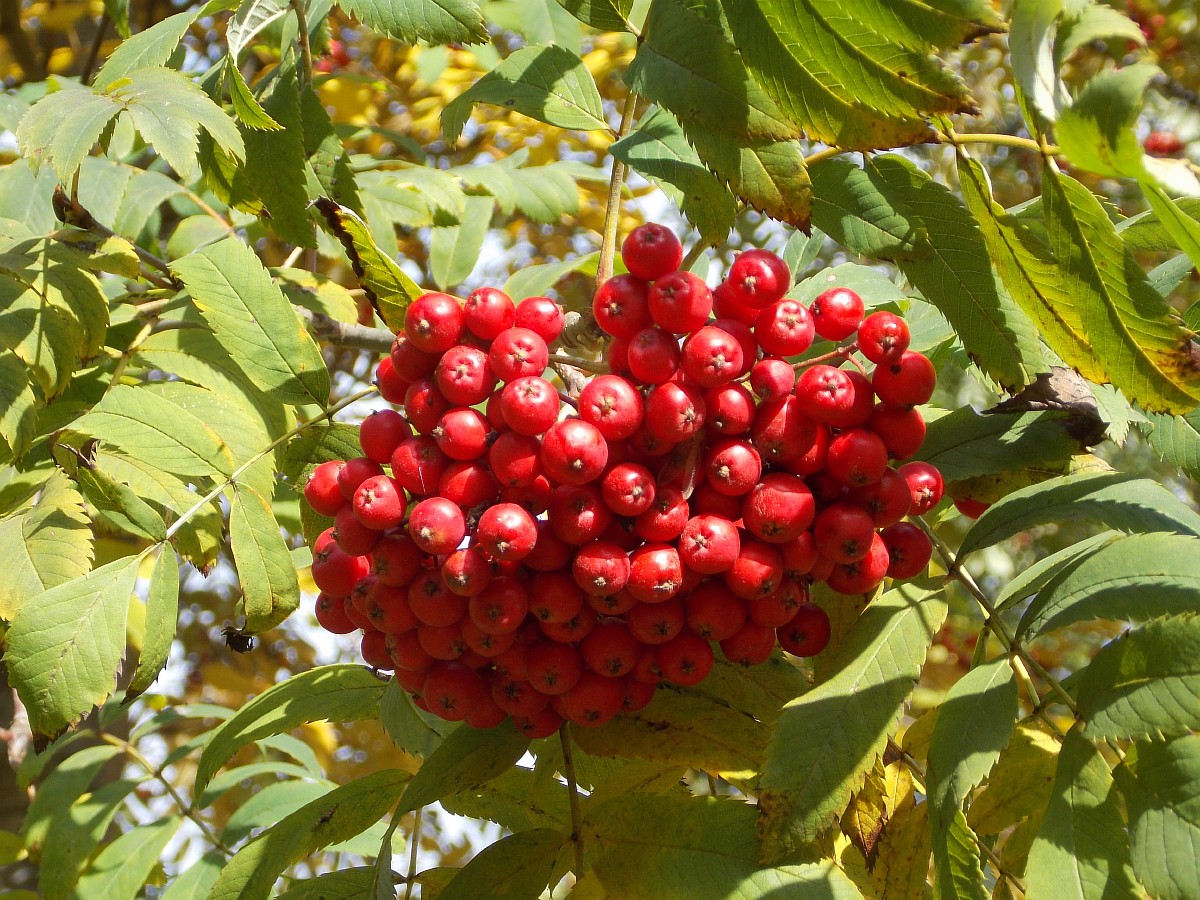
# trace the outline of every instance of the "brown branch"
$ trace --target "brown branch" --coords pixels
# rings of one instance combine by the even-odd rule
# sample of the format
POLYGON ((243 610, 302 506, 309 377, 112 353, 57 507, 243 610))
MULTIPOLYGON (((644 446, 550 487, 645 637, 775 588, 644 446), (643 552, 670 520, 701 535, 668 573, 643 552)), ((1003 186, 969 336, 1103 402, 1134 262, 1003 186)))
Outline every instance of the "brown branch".
POLYGON ((324 314, 316 313, 300 307, 296 307, 297 313, 311 326, 314 336, 337 346, 348 347, 380 353, 389 353, 395 336, 387 328, 379 328, 341 322, 324 314))
POLYGON ((21 23, 21 13, 20 0, 0 0, 0 34, 5 38, 16 60, 21 67, 26 81, 31 82, 44 80, 46 74, 42 63, 21 23))

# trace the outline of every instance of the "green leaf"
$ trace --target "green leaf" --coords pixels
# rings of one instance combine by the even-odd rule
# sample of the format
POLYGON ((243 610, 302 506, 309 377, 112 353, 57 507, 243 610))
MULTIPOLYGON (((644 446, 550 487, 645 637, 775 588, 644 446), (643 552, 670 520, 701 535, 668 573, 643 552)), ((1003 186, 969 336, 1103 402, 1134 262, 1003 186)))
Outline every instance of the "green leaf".
POLYGON ((599 93, 591 74, 577 55, 563 46, 526 46, 514 52, 443 108, 441 115, 443 132, 451 145, 457 141, 475 103, 486 103, 500 106, 557 127, 583 131, 606 130, 608 126, 599 93))
POLYGON ((1159 221, 1170 235, 1175 245, 1183 251, 1194 266, 1200 266, 1200 223, 1184 213, 1180 206, 1165 193, 1158 185, 1148 181, 1142 181, 1142 189, 1159 221))
POLYGON ((1060 745, 1057 739, 1045 731, 1025 725, 1017 728, 1011 741, 989 773, 987 786, 972 799, 967 816, 969 825, 978 833, 989 835, 998 834, 1026 818, 1041 813, 1048 802, 1060 745))
POLYGON ((379 0, 343 0, 338 5, 375 31, 408 43, 423 41, 433 44, 450 43, 484 43, 489 39, 484 20, 474 0, 394 0, 390 3, 379 0))
POLYGON ((146 603, 146 615, 145 632, 137 665, 126 691, 127 702, 150 687, 166 664, 176 631, 178 615, 180 574, 178 562, 174 552, 168 547, 161 547, 158 552, 150 579, 146 603))
POLYGON ((279 900, 358 900, 369 896, 375 879, 376 867, 372 865, 347 868, 323 874, 311 879, 297 880, 291 881, 289 889, 278 895, 279 900))
POLYGON ((178 830, 183 820, 177 817, 168 817, 123 833, 104 848, 80 878, 70 896, 82 900, 95 897, 103 897, 107 900, 134 900, 159 862, 159 856, 178 830))
POLYGON ((726 23, 711 18, 719 13, 713 9, 691 6, 683 0, 656 0, 651 5, 637 53, 624 75, 631 90, 652 100, 674 113, 686 130, 708 131, 733 137, 781 141, 800 137, 799 127, 787 121, 779 107, 754 80, 733 43, 726 23))
POLYGON ((564 833, 547 829, 534 829, 510 835, 488 846, 469 862, 438 895, 439 900, 491 900, 495 898, 509 898, 513 900, 536 900, 546 888, 558 852, 569 839, 564 833))
POLYGON ((967 533, 959 549, 959 558, 1038 525, 1053 522, 1061 525, 1070 521, 1096 522, 1124 532, 1155 531, 1179 532, 1200 536, 1200 516, 1155 482, 1120 473, 1066 475, 1016 491, 986 510, 967 533))
POLYGON ((165 65, 180 46, 188 30, 204 9, 201 5, 165 18, 149 28, 121 42, 108 58, 97 74, 93 84, 102 89, 106 89, 119 80, 140 69, 165 65))
POLYGON ((307 781, 312 777, 310 772, 300 766, 287 764, 272 760, 267 762, 251 763, 228 770, 214 777, 204 792, 196 800, 197 808, 207 808, 217 802, 227 791, 244 786, 246 782, 263 775, 272 776, 267 784, 253 796, 257 797, 265 790, 280 782, 280 777, 307 781))
POLYGON ((111 85, 110 96, 125 106, 125 112, 141 135, 181 177, 186 178, 193 169, 199 152, 198 133, 202 128, 223 151, 239 159, 245 159, 245 145, 233 121, 204 92, 201 87, 181 72, 166 68, 148 68, 139 70, 111 85))
POLYGON ((1096 41, 1115 39, 1122 48, 1131 41, 1141 47, 1146 47, 1146 36, 1132 19, 1113 7, 1090 3, 1069 11, 1061 28, 1055 48, 1055 56, 1058 61, 1066 61, 1079 50, 1096 41))
POLYGON ((1168 416, 1161 414, 1150 414, 1149 418, 1152 426, 1148 439, 1151 446, 1162 460, 1181 469, 1191 478, 1200 480, 1200 410, 1194 410, 1183 416, 1168 416))
MULTIPOLYGON (((932 255, 927 258, 897 258, 896 263, 914 286, 943 313, 958 334, 974 362, 1001 385, 1011 389, 1030 383, 1036 373, 1045 370, 1035 327, 1000 287, 989 263, 987 245, 974 217, 951 192, 905 158, 887 154, 868 161, 874 184, 893 206, 905 209, 929 236, 932 255)), ((827 232, 833 233, 820 218, 815 223, 827 232)))
MULTIPOLYGON (((1117 227, 1118 232, 1128 249, 1158 251, 1179 248, 1173 235, 1155 211, 1152 209, 1123 221, 1117 227)), ((1200 198, 1185 198, 1173 201, 1180 214, 1195 223, 1200 223, 1200 198)))
POLYGON ((380 701, 385 685, 370 670, 358 665, 340 664, 316 668, 292 677, 271 687, 241 708, 238 713, 215 729, 201 754, 196 773, 194 791, 200 793, 220 768, 243 746, 268 736, 282 734, 303 724, 327 719, 342 722, 378 718, 380 701))
POLYGON ((1064 0, 1015 0, 1011 16, 1010 49, 1014 76, 1022 108, 1034 132, 1041 132, 1041 123, 1054 122, 1060 111, 1069 101, 1066 85, 1061 78, 1053 52, 1058 23, 1063 11, 1064 0))
POLYGON ((251 248, 236 238, 231 237, 172 263, 172 270, 183 281, 197 307, 222 345, 254 384, 273 397, 290 404, 315 403, 324 406, 329 397, 329 376, 319 350, 293 309, 251 248))
POLYGON ((253 489, 243 485, 235 485, 230 505, 230 541, 242 589, 247 633, 258 634, 279 624, 298 607, 300 596, 296 569, 292 562, 289 548, 274 517, 269 501, 253 489))
MULTIPOLYGON (((121 751, 118 747, 103 744, 84 747, 66 757, 48 774, 34 794, 21 826, 21 832, 26 848, 39 851, 44 845, 52 825, 65 818, 70 808, 86 791, 99 772, 121 751)), ((59 747, 56 746, 43 752, 46 759, 59 747)), ((29 781, 22 786, 28 787, 29 781)))
POLYGON ((544 779, 542 773, 516 766, 486 784, 442 797, 440 802, 448 812, 494 822, 511 831, 522 831, 541 828, 562 831, 570 826, 569 798, 557 781, 544 779))
POLYGON ((823 292, 836 288, 847 288, 860 293, 868 309, 890 303, 896 303, 908 300, 904 292, 877 268, 853 263, 843 263, 826 267, 797 283, 786 294, 787 298, 799 300, 807 305, 823 292))
POLYGON ((474 269, 479 260, 481 250, 489 228, 495 203, 490 196, 471 196, 466 199, 466 207, 459 223, 451 225, 436 225, 431 229, 430 246, 430 272, 438 288, 447 289, 466 280, 474 269))
POLYGON ((968 406, 930 421, 925 442, 914 458, 936 464, 947 482, 1008 471, 1033 469, 1058 470, 1083 448, 1068 432, 1069 420, 1065 414, 1056 412, 1013 414, 999 413, 981 415, 968 406))
POLYGON ((76 473, 76 479, 85 498, 103 517, 123 531, 156 542, 166 540, 166 526, 161 515, 124 484, 119 483, 95 466, 80 465, 76 473))
POLYGON ((226 35, 229 53, 227 59, 235 71, 243 51, 248 47, 254 38, 273 23, 287 15, 291 8, 288 3, 277 0, 246 0, 240 4, 227 24, 226 35))
POLYGON ((813 187, 813 220, 816 225, 852 252, 861 256, 894 260, 905 258, 929 258, 933 253, 928 233, 920 221, 902 204, 900 196, 883 194, 878 185, 879 175, 873 168, 862 168, 843 158, 835 157, 816 164, 809 169, 813 187))
POLYGON ((68 810, 66 817, 52 823, 40 862, 39 887, 42 895, 49 900, 65 900, 81 875, 94 851, 103 838, 117 813, 125 804, 140 784, 136 779, 123 778, 101 784, 94 793, 84 796, 68 810))
POLYGON ((1083 327, 1097 353, 1107 361, 1110 380, 1132 400, 1148 410, 1184 413, 1195 407, 1200 396, 1200 378, 1185 341, 1187 332, 1177 323, 1165 302, 1150 286, 1141 267, 1134 262, 1121 243, 1120 236, 1094 194, 1078 182, 1047 167, 1044 174, 1044 207, 1048 241, 1075 296, 1083 327))
MULTIPOLYGON (((514 187, 516 207, 526 216, 534 221, 544 223, 558 223, 562 216, 579 212, 579 187, 576 179, 565 162, 560 161, 546 165, 515 169, 510 176, 514 187)), ((466 197, 467 204, 473 198, 466 197)))
POLYGON ((1056 133, 1060 148, 1075 166, 1094 173, 1116 177, 1135 176, 1144 172, 1142 147, 1133 129, 1142 107, 1142 98, 1152 79, 1161 72, 1156 65, 1142 63, 1115 70, 1102 71, 1089 80, 1067 108, 1063 109, 1056 124, 1056 133))
POLYGON ((945 602, 907 587, 890 591, 866 609, 830 660, 828 670, 836 674, 786 705, 777 722, 760 782, 759 811, 764 858, 778 858, 813 840, 835 823, 898 723, 903 706, 916 681, 930 644, 946 615, 945 602))
POLYGON ((394 814, 400 815, 432 803, 447 795, 484 784, 508 770, 525 754, 530 740, 517 732, 510 720, 488 731, 461 726, 447 736, 443 743, 432 752, 414 776, 394 814))
POLYGON ((1079 561, 1121 536, 1120 532, 1106 531, 1063 548, 1039 560, 1032 565, 1017 572, 996 598, 995 605, 998 610, 1004 611, 1037 593, 1059 576, 1060 572, 1071 568, 1079 561))
POLYGON ((278 280, 285 295, 293 304, 330 317, 338 321, 352 324, 357 322, 357 305, 349 290, 330 277, 298 268, 271 268, 270 273, 278 280))
POLYGON ((425 292, 400 268, 396 262, 377 245, 365 223, 352 211, 327 198, 320 198, 315 205, 321 211, 331 231, 343 244, 362 289, 366 292, 382 321, 394 332, 402 331, 405 312, 409 304, 425 292))
POLYGON ((211 850, 194 862, 184 871, 171 880, 160 895, 159 900, 205 900, 216 881, 227 857, 218 850, 211 850))
POLYGON ((125 627, 130 598, 135 586, 141 557, 125 557, 104 565, 85 576, 50 589, 18 610, 5 637, 6 661, 10 680, 27 709, 33 734, 52 737, 70 727, 94 707, 104 702, 115 691, 117 670, 125 650, 125 627))
POLYGON ((561 6, 582 22, 602 31, 631 31, 628 19, 633 6, 632 0, 558 0, 561 6))
POLYGON ((40 404, 31 387, 26 364, 13 353, 3 349, 0 353, 0 411, 0 439, 6 442, 14 458, 19 459, 28 449, 36 434, 37 408, 40 404))
POLYGON ((1041 590, 1025 612, 1016 631, 1016 637, 1043 634, 1076 622, 1097 618, 1143 622, 1161 616, 1188 612, 1200 613, 1200 571, 1194 561, 1200 558, 1200 538, 1190 535, 1151 533, 1125 536, 1109 543, 1064 568, 1041 590))
POLYGON ((713 900, 730 897, 786 897, 848 900, 862 896, 849 879, 830 861, 771 867, 760 864, 753 808, 738 800, 633 794, 603 802, 589 813, 583 825, 584 846, 593 857, 592 870, 609 896, 657 900, 686 897, 692 900, 713 900))
POLYGON ((577 744, 593 756, 630 757, 677 764, 711 772, 718 772, 729 779, 741 782, 751 779, 762 768, 771 731, 768 725, 735 707, 691 692, 664 689, 657 692, 650 704, 636 713, 620 715, 614 723, 602 729, 579 729, 573 735, 577 744))
POLYGON ((118 385, 107 392, 101 402, 70 425, 69 432, 95 438, 112 446, 123 455, 146 460, 167 471, 181 476, 229 476, 233 471, 231 454, 224 442, 199 419, 152 391, 125 385, 118 385))
POLYGON ((1094 348, 1093 335, 1085 323, 1087 302, 1072 285, 1059 260, 1038 234, 1001 209, 992 198, 986 174, 981 165, 960 151, 958 155, 958 170, 965 201, 980 228, 993 264, 1007 291, 1037 326, 1042 338, 1059 357, 1091 381, 1104 384, 1111 380, 1106 357, 1094 348))
POLYGON ((1200 617, 1188 615, 1155 620, 1142 627, 1124 634, 1104 646, 1080 675, 1076 696, 1084 736, 1093 739, 1140 739, 1183 734, 1200 727, 1200 617))
POLYGON ((942 840, 934 839, 935 881, 933 896, 939 900, 986 900, 989 896, 985 883, 980 850, 961 810, 955 810, 942 840), (945 849, 939 854, 939 844, 945 849))
POLYGON ((450 723, 416 707, 407 691, 393 678, 388 683, 382 695, 380 705, 380 719, 385 731, 396 747, 406 753, 423 758, 430 756, 441 744, 451 729, 450 723))
POLYGON ((930 114, 978 111, 962 82, 930 54, 936 48, 928 40, 920 47, 906 47, 891 40, 895 11, 882 11, 877 4, 849 7, 834 0, 817 0, 800 9, 781 0, 726 0, 723 4, 737 45, 749 71, 791 121, 814 139, 848 149, 890 148, 926 141, 931 131, 924 118, 930 114))
POLYGON ((1106 900, 1137 895, 1129 862, 1129 845, 1121 814, 1112 791, 1112 771, 1098 750, 1075 729, 1071 729, 1063 741, 1051 796, 1039 832, 1032 845, 1026 869, 1026 884, 1029 895, 1055 897, 1064 900, 1106 900))
POLYGON ((226 76, 230 89, 230 95, 233 108, 238 121, 250 129, 274 131, 284 127, 270 116, 250 90, 240 70, 233 63, 233 56, 226 58, 226 76))
POLYGON ((334 786, 330 782, 289 779, 268 784, 239 804, 229 817, 222 832, 222 841, 230 845, 240 842, 256 831, 271 827, 287 816, 326 795, 334 786))
POLYGON ((238 170, 234 183, 235 196, 247 195, 262 202, 269 214, 271 227, 283 240, 306 247, 315 247, 313 226, 308 213, 308 193, 304 190, 306 158, 298 70, 289 61, 275 70, 260 89, 259 97, 265 110, 282 128, 272 130, 243 130, 247 156, 245 165, 238 170))
POLYGON ((1189 735, 1168 741, 1140 741, 1132 747, 1114 774, 1117 787, 1125 799, 1129 815, 1132 864, 1138 879, 1151 896, 1172 900, 1200 895, 1200 866, 1196 863, 1200 849, 1200 736, 1189 735))
POLYGON ((503 290, 516 302, 532 296, 543 296, 561 280, 574 272, 581 272, 594 276, 598 259, 598 252, 581 257, 522 268, 512 274, 504 284, 503 290))
MULTIPOLYGON (((952 686, 940 708, 929 749, 926 777, 935 864, 942 882, 950 872, 958 869, 955 860, 961 842, 954 833, 955 827, 967 828, 962 811, 963 802, 986 777, 1010 741, 1019 711, 1016 677, 1008 658, 1001 656, 970 671, 952 686)), ((938 885, 942 896, 953 896, 948 885, 938 885)), ((965 842, 974 856, 979 854, 970 838, 965 842)))
POLYGON ((122 111, 121 104, 111 97, 73 86, 48 94, 32 106, 23 116, 17 130, 18 147, 36 169, 43 162, 50 163, 62 184, 68 183, 112 119, 122 111))
POLYGON ((268 898, 280 873, 315 851, 346 840, 362 832, 379 820, 394 804, 409 776, 400 770, 384 769, 364 776, 335 789, 286 817, 241 848, 223 869, 209 896, 211 900, 268 898))
POLYGON ((717 132, 701 131, 689 126, 685 128, 702 161, 734 195, 761 212, 795 227, 807 230, 810 222, 812 193, 802 145, 796 140, 756 140, 746 143, 717 132))
POLYGON ((55 470, 48 477, 32 507, 0 519, 0 558, 5 560, 6 575, 0 582, 0 618, 11 622, 24 604, 49 589, 81 577, 90 570, 93 555, 90 523, 83 507, 83 498, 62 471, 55 470))

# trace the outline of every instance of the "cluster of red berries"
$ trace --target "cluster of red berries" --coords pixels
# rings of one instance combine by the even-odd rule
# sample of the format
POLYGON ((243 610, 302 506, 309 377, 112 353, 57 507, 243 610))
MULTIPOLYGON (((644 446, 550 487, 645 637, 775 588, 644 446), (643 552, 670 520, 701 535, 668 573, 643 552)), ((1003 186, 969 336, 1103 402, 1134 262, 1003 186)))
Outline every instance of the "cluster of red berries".
POLYGON ((798 656, 813 656, 829 641, 829 618, 810 598, 816 580, 842 593, 869 593, 887 577, 910 579, 926 568, 932 547, 924 531, 903 518, 926 512, 942 499, 938 470, 920 461, 891 467, 920 449, 926 429, 916 406, 929 400, 936 378, 929 359, 908 349, 908 325, 888 311, 865 316, 862 298, 845 288, 825 292, 808 307, 784 296, 792 281, 785 262, 759 249, 742 253, 716 290, 680 267, 683 247, 668 229, 651 223, 632 231, 621 250, 628 272, 603 282, 594 299, 595 321, 611 336, 606 365, 573 399, 544 377, 563 326, 563 311, 546 297, 514 302, 500 290, 481 287, 465 301, 433 292, 415 300, 376 378, 384 398, 403 407, 375 412, 360 427, 361 458, 318 465, 303 490, 312 508, 335 521, 315 542, 312 576, 320 589, 316 617, 332 633, 363 629, 362 655, 370 665, 387 670, 427 709, 445 718, 489 728, 509 716, 529 736, 547 736, 564 720, 592 726, 647 705, 659 684, 698 685, 715 664, 714 643, 733 663, 764 663, 776 645, 798 656), (817 337, 844 344, 797 364, 817 337))

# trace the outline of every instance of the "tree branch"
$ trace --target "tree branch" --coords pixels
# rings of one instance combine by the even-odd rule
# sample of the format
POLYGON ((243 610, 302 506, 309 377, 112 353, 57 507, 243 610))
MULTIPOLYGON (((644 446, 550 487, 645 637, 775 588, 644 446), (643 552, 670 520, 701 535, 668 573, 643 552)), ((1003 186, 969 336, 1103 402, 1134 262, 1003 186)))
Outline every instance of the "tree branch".
MULTIPOLYGON (((597 270, 596 283, 598 287, 611 277, 615 255, 620 207, 625 171, 624 164, 614 157, 612 173, 610 179, 602 240, 597 270)), ((632 125, 637 103, 637 95, 631 91, 626 98, 616 139, 619 140, 628 135, 632 125)))
POLYGON ((22 26, 20 0, 0 0, 0 34, 5 38, 16 60, 21 67, 27 82, 43 81, 46 74, 42 63, 22 26))
POLYGON ((569 733, 569 723, 564 721, 559 730, 560 741, 564 760, 564 772, 569 793, 569 802, 572 824, 571 840, 574 846, 575 872, 576 879, 582 878, 584 870, 584 859, 581 826, 581 817, 577 782, 569 733))
POLYGON ((297 306, 296 312, 310 325, 315 336, 337 346, 355 348, 380 353, 388 353, 394 341, 394 335, 387 328, 379 328, 341 322, 326 315, 308 310, 297 306))

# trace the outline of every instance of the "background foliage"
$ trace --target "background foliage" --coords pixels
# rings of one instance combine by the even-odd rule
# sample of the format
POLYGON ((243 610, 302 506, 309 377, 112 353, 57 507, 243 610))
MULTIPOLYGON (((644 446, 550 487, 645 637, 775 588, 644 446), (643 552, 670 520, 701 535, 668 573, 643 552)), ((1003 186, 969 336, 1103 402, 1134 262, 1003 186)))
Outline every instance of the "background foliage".
POLYGON ((0 880, 45 897, 536 897, 909 896, 1199 897, 1200 537, 1200 280, 1200 22, 1185 0, 936 1, 565 0, 241 1, 177 8, 162 2, 0 2, 0 128, 0 560, 8 768, 0 772, 0 880), (418 285, 460 291, 491 282, 518 298, 552 291, 572 312, 572 352, 603 352, 585 313, 616 236, 651 216, 691 231, 691 263, 704 275, 750 244, 778 250, 793 267, 801 300, 841 283, 908 317, 915 344, 941 367, 924 456, 943 469, 952 496, 994 504, 972 525, 946 503, 927 518, 940 552, 928 579, 870 600, 823 596, 836 636, 808 667, 780 657, 749 671, 722 662, 699 689, 663 692, 646 711, 563 742, 452 728, 415 710, 402 690, 352 662, 355 651, 314 628, 304 538, 321 525, 300 509, 295 486, 314 462, 355 452, 355 422, 374 404, 373 361, 418 285), (224 627, 257 639, 248 655, 226 648, 224 627), (1143 152, 1151 131, 1180 139, 1170 153, 1143 152))

